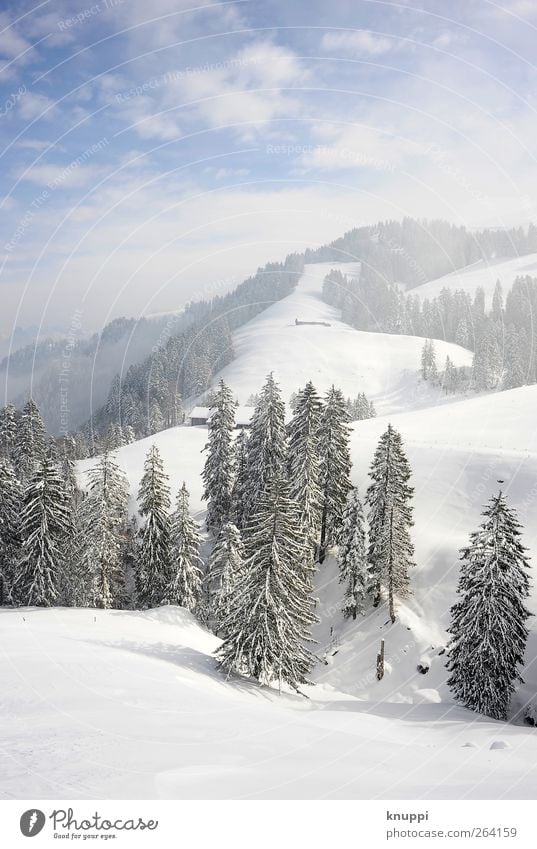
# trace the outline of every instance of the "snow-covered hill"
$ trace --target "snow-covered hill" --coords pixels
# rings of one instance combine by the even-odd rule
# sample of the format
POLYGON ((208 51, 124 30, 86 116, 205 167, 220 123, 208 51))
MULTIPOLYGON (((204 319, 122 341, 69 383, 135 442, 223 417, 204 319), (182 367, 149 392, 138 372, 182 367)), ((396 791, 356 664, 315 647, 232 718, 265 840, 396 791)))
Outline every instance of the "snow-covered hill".
MULTIPOLYGON (((376 349, 369 337, 344 326, 318 296, 324 270, 314 279, 308 269, 296 293, 259 316, 237 334, 237 358, 223 374, 241 400, 258 390, 267 372, 273 368, 288 394, 310 378, 322 389, 333 382, 350 394, 365 390, 388 415, 354 424, 352 437, 353 479, 364 494, 368 469, 378 439, 390 420, 401 433, 414 474, 416 566, 411 577, 412 597, 398 605, 398 621, 392 626, 384 606, 352 623, 341 617, 342 590, 333 557, 319 568, 316 685, 308 689, 309 700, 268 690, 236 679, 224 681, 211 655, 218 641, 181 610, 170 608, 142 613, 74 610, 0 610, 0 627, 4 649, 3 706, 14 728, 4 745, 0 792, 29 797, 160 797, 515 798, 533 798, 537 791, 537 734, 532 728, 487 720, 454 705, 445 684, 445 630, 458 579, 458 550, 477 525, 482 506, 496 489, 499 477, 525 528, 524 542, 537 558, 537 439, 535 421, 537 386, 438 404, 439 396, 411 396, 422 340, 382 335, 376 349), (380 683, 375 677, 375 659, 381 637, 386 641, 387 674, 380 683), (293 327, 294 318, 330 321, 331 327, 293 327)), ((132 509, 147 449, 157 443, 175 492, 184 479, 192 494, 191 507, 198 519, 203 519, 200 475, 207 429, 181 426, 125 447, 116 452, 131 481, 132 509)), ((537 692, 537 640, 531 636, 523 685, 514 703, 515 712, 537 692)), ((461 363, 470 354, 449 345, 461 363)), ((535 589, 530 608, 537 612, 535 589)), ((82 476, 91 461, 80 464, 82 476)))
POLYGON ((500 280, 504 294, 510 289, 515 279, 520 276, 537 276, 537 253, 513 258, 477 262, 467 267, 413 288, 410 293, 418 295, 422 299, 431 299, 439 295, 442 289, 463 290, 473 297, 477 288, 482 287, 485 293, 487 307, 491 305, 492 297, 497 280, 500 280))
MULTIPOLYGON (((441 393, 422 383, 418 377, 423 339, 416 337, 360 332, 339 321, 339 311, 321 300, 322 282, 330 269, 340 267, 345 274, 357 273, 358 264, 308 264, 295 291, 287 297, 276 303, 241 328, 234 336, 235 360, 220 373, 243 404, 251 393, 258 391, 269 372, 273 371, 287 399, 310 378, 321 392, 335 382, 345 394, 353 397, 362 391, 373 401, 379 413, 390 413, 429 405, 442 400, 441 393), (295 326, 295 320, 328 322, 330 326, 295 326)), ((472 354, 457 345, 439 341, 436 345, 437 361, 442 366, 448 354, 456 366, 471 365, 472 354)))

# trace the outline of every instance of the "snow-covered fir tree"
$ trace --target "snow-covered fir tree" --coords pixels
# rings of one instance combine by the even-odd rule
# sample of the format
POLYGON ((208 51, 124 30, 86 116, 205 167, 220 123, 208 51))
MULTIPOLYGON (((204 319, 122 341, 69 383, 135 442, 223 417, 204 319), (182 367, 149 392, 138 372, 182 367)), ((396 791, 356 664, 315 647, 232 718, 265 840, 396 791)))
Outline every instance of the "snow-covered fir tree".
POLYGON ((252 417, 248 445, 248 486, 246 494, 245 517, 247 521, 256 512, 262 496, 273 478, 286 476, 287 446, 285 419, 285 408, 280 389, 271 372, 261 391, 252 417))
POLYGON ((13 404, 8 404, 0 410, 0 456, 12 460, 14 456, 14 452, 18 429, 18 414, 13 404))
POLYGON ((139 513, 145 521, 140 531, 140 542, 138 554, 137 589, 138 602, 143 608, 155 607, 167 602, 171 570, 170 510, 171 504, 168 477, 165 473, 160 454, 156 445, 152 445, 146 457, 138 495, 139 513))
POLYGON ((340 390, 332 386, 326 396, 320 422, 319 434, 320 480, 322 503, 319 555, 319 562, 323 563, 328 548, 336 543, 348 494, 352 487, 350 479, 351 460, 350 458, 348 416, 344 397, 340 390))
POLYGON ((368 556, 375 595, 375 605, 380 603, 382 586, 386 590, 391 621, 395 622, 395 597, 405 597, 409 590, 409 570, 413 565, 414 548, 410 535, 412 524, 412 504, 413 489, 408 483, 412 473, 403 449, 401 436, 390 424, 378 444, 370 470, 371 483, 367 491, 366 499, 369 509, 369 545, 368 556))
POLYGON ((202 592, 202 568, 203 564, 200 556, 201 534, 199 526, 190 514, 189 509, 189 494, 184 481, 177 495, 176 508, 172 516, 171 527, 171 575, 167 595, 169 602, 186 608, 192 612, 198 610, 202 592))
POLYGON ((223 525, 209 560, 206 579, 210 618, 214 624, 215 631, 219 633, 222 623, 228 615, 232 604, 236 583, 244 568, 245 550, 239 529, 233 524, 229 522, 223 525))
POLYGON ((520 678, 528 633, 526 622, 530 614, 525 605, 529 592, 528 561, 521 540, 521 531, 514 510, 508 506, 502 491, 490 501, 484 512, 484 520, 477 531, 471 534, 469 546, 461 550, 461 573, 458 588, 459 601, 451 608, 452 619, 449 631, 453 635, 448 652, 449 685, 456 699, 472 710, 497 719, 507 719, 512 694, 520 678))
POLYGON ((492 320, 500 325, 503 321, 504 309, 502 287, 499 278, 496 282, 492 302, 492 320))
POLYGON ((19 556, 21 542, 20 529, 20 518, 22 499, 22 489, 9 459, 3 457, 0 461, 0 604, 4 605, 10 602, 12 585, 16 572, 16 566, 19 556))
POLYGON ((235 477, 232 492, 232 517, 235 525, 239 528, 243 528, 245 524, 246 518, 248 499, 248 443, 249 439, 247 429, 242 427, 234 443, 234 467, 235 477))
POLYGON ((85 554, 91 567, 93 604, 97 607, 108 608, 119 606, 123 591, 122 547, 124 539, 125 524, 127 520, 128 480, 109 452, 105 451, 98 459, 97 465, 88 472, 88 494, 84 501, 84 522, 86 530, 86 549, 85 554))
POLYGON ((36 463, 31 477, 24 490, 21 520, 21 532, 22 546, 16 574, 13 583, 13 597, 19 605, 51 606, 56 602, 65 564, 66 545, 71 533, 70 511, 63 479, 56 465, 50 456, 36 463))
POLYGON ((423 379, 432 381, 436 380, 438 374, 436 360, 436 354, 433 340, 427 339, 424 343, 421 356, 421 374, 423 379))
POLYGON ((217 534, 221 527, 230 518, 232 507, 232 494, 234 478, 234 450, 233 443, 236 403, 230 390, 221 379, 217 390, 213 397, 208 424, 208 442, 205 448, 207 456, 202 475, 204 485, 203 498, 208 501, 207 514, 207 528, 217 534))
POLYGON ((322 403, 311 381, 306 384, 305 388, 296 394, 295 413, 288 426, 289 466, 289 475, 290 497, 298 504, 301 526, 304 532, 309 559, 313 563, 319 539, 321 523, 322 501, 320 481, 319 433, 322 408, 322 403))
POLYGON ((346 585, 343 607, 344 616, 356 619, 357 614, 364 609, 373 589, 367 556, 365 521, 363 508, 357 487, 352 489, 348 496, 338 540, 338 559, 340 571, 340 582, 346 585))
POLYGON ((522 386, 526 381, 526 376, 524 366, 524 352, 526 349, 526 360, 527 358, 527 339, 510 324, 505 335, 504 355, 503 388, 508 389, 516 388, 522 386))
POLYGON ((443 390, 448 394, 456 392, 459 384, 458 371, 448 354, 446 358, 442 381, 443 390))
POLYGON ((496 332, 494 327, 489 324, 482 327, 482 333, 478 340, 473 360, 473 375, 474 387, 476 391, 490 391, 497 388, 502 372, 503 366, 501 353, 496 336, 496 332))
POLYGON ((71 500, 71 531, 66 545, 65 562, 65 567, 59 589, 59 597, 58 602, 65 606, 84 607, 94 606, 93 585, 93 565, 91 557, 92 551, 88 544, 85 505, 86 497, 80 492, 77 497, 71 500))
POLYGON ((34 467, 44 459, 48 445, 48 439, 45 427, 38 408, 33 400, 29 399, 22 411, 19 424, 16 442, 14 447, 15 463, 20 478, 24 481, 31 477, 34 467))
POLYGON ((300 526, 298 506, 289 498, 288 484, 282 476, 275 476, 260 498, 258 510, 253 516, 245 537, 246 553, 245 566, 236 582, 228 615, 220 625, 224 641, 216 654, 224 670, 250 676, 265 684, 277 682, 280 686, 284 683, 295 689, 307 682, 307 676, 314 663, 314 657, 305 644, 311 640, 311 626, 316 620, 310 588, 303 576, 304 537, 300 526))

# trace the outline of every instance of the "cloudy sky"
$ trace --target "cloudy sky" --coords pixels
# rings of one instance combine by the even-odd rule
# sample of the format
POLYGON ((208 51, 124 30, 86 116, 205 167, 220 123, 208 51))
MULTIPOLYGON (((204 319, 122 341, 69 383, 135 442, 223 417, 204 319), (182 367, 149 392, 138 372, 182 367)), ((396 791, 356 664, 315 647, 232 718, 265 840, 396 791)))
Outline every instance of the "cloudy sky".
POLYGON ((140 316, 177 309, 187 300, 227 290, 266 261, 333 239, 354 226, 406 215, 445 218, 472 227, 537 222, 537 70, 534 62, 537 33, 537 5, 534 0, 477 0, 390 2, 371 0, 250 0, 214 3, 207 0, 55 0, 31 3, 0 0, 0 298, 0 334, 6 335, 15 324, 67 329, 81 318, 87 332, 120 315, 140 316))

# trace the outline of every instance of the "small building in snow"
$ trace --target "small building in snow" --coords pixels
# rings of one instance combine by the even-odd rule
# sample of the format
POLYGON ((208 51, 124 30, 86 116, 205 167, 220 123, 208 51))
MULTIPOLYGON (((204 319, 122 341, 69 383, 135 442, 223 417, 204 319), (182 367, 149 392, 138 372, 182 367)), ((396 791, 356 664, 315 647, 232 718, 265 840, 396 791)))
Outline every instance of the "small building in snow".
MULTIPOLYGON (((192 409, 188 418, 190 426, 206 426, 210 418, 210 408, 198 406, 192 409)), ((253 415, 254 407, 239 406, 235 412, 235 425, 236 429, 246 428, 250 427, 252 414, 253 415)))
POLYGON ((197 406, 192 409, 189 416, 189 424, 192 426, 206 425, 209 419, 210 411, 208 407, 201 407, 197 406))

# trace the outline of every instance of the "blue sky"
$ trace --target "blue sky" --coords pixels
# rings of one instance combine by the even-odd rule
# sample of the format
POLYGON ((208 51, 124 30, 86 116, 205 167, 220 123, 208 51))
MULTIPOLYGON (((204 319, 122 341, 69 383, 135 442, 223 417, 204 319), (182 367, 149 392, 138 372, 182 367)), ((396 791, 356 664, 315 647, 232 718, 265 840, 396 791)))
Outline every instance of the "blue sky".
POLYGON ((406 215, 446 218, 470 226, 501 226, 537 220, 536 106, 537 78, 535 63, 537 8, 533 0, 397 3, 362 0, 202 3, 197 0, 50 0, 35 4, 0 2, 0 258, 1 334, 9 333, 14 324, 68 329, 74 321, 90 332, 117 315, 147 315, 179 308, 186 300, 227 290, 265 261, 332 239, 354 226, 406 215))

